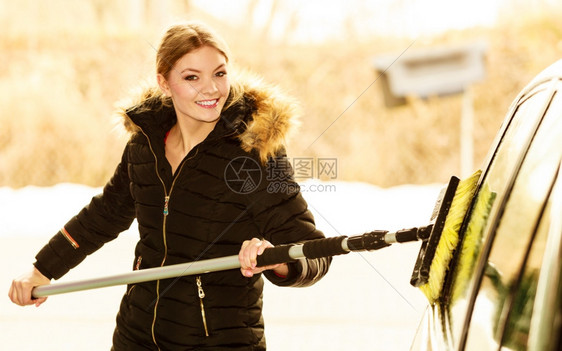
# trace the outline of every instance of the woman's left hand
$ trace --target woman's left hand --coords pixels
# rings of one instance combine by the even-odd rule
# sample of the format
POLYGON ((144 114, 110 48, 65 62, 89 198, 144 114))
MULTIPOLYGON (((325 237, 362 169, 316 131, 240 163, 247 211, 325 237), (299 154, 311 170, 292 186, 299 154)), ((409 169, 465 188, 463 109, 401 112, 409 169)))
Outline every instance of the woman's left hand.
POLYGON ((288 276, 288 269, 287 264, 279 264, 260 267, 256 267, 257 263, 257 256, 262 254, 266 248, 274 247, 271 243, 266 240, 261 240, 257 238, 252 238, 254 239, 244 241, 238 256, 240 262, 242 274, 246 277, 251 277, 255 274, 260 273, 266 270, 274 270, 275 273, 280 276, 288 276))

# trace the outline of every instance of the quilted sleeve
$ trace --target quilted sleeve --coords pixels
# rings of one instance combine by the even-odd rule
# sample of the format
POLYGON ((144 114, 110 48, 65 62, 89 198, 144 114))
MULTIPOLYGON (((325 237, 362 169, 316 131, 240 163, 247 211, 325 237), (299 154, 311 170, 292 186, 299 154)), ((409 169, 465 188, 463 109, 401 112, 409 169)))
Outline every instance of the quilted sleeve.
MULTIPOLYGON (((261 181, 255 190, 247 195, 247 205, 262 236, 274 245, 302 242, 308 240, 324 238, 324 234, 316 228, 313 216, 294 179, 292 168, 283 150, 274 158, 270 158, 266 165, 263 165, 261 181)), ((289 264, 289 275, 283 278, 276 275, 271 271, 265 271, 264 275, 273 283, 280 286, 302 287, 312 285, 327 273, 331 262, 331 257, 315 259, 300 259, 289 264)))
POLYGON ((116 238, 119 233, 129 228, 135 216, 134 202, 129 191, 129 179, 127 169, 126 150, 110 181, 105 186, 102 193, 92 198, 91 202, 86 206, 63 227, 38 253, 34 265, 45 277, 57 279, 61 277, 84 260, 86 256, 96 251, 106 243, 116 238))

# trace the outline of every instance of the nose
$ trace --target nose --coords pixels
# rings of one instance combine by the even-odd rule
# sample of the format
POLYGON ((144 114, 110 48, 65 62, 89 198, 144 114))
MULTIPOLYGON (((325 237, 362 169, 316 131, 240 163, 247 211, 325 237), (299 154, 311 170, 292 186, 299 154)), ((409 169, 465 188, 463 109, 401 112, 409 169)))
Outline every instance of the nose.
POLYGON ((205 79, 202 85, 200 93, 204 95, 205 97, 209 97, 215 95, 218 90, 216 83, 213 78, 207 78, 209 79, 205 79))

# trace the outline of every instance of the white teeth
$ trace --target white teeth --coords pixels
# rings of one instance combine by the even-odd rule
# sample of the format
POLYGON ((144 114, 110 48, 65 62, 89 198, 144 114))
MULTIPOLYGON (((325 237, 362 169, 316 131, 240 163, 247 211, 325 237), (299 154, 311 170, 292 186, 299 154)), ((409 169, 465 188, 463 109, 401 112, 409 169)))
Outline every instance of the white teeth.
POLYGON ((218 102, 218 99, 216 99, 214 100, 198 101, 197 104, 205 106, 211 106, 218 102))

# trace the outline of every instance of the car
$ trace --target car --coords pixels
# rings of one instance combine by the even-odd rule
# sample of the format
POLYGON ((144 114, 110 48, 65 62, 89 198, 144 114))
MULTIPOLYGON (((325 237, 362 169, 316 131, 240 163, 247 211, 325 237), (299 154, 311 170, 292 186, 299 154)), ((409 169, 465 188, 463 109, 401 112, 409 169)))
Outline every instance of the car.
POLYGON ((562 350, 562 177, 562 60, 554 63, 539 74, 521 91, 512 104, 489 152, 473 199, 459 233, 460 243, 455 251, 438 300, 426 309, 411 346, 411 351, 434 350, 549 350, 562 350))

